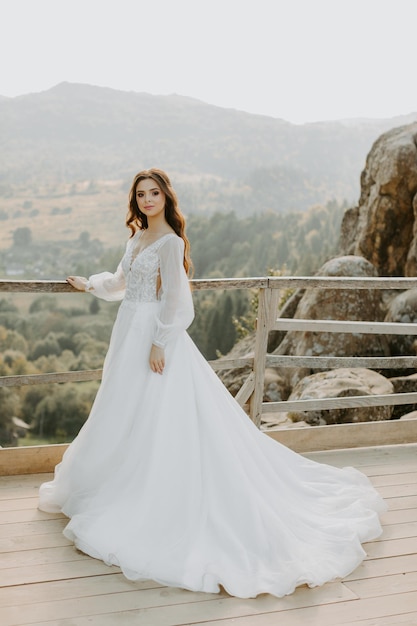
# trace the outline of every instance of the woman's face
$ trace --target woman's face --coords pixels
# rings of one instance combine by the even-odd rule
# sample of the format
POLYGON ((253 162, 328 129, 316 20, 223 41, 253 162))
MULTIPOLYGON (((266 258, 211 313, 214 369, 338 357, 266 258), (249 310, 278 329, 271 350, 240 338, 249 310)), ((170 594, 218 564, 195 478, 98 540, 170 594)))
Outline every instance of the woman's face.
POLYGON ((141 212, 149 218, 157 217, 164 211, 165 205, 165 195, 156 182, 152 179, 144 179, 139 182, 136 188, 136 197, 138 206, 141 212))

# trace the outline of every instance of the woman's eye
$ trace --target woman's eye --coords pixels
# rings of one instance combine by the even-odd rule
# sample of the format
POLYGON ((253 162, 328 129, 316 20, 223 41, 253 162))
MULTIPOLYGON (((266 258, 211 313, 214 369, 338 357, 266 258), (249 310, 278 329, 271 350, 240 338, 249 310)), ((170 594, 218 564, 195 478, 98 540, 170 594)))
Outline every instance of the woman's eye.
POLYGON ((153 192, 154 197, 155 196, 158 196, 159 195, 159 191, 157 191, 153 192))

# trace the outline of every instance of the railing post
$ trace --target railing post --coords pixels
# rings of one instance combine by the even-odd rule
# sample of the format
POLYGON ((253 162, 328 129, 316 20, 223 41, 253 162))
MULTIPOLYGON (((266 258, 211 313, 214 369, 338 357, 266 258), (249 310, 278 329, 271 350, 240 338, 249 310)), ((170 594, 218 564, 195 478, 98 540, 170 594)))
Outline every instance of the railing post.
POLYGON ((274 290, 269 288, 261 288, 259 291, 258 310, 255 343, 253 372, 254 374, 254 390, 250 400, 250 416, 254 423, 259 428, 261 424, 262 408, 264 385, 266 356, 271 314, 271 306, 275 300, 272 294, 274 290))

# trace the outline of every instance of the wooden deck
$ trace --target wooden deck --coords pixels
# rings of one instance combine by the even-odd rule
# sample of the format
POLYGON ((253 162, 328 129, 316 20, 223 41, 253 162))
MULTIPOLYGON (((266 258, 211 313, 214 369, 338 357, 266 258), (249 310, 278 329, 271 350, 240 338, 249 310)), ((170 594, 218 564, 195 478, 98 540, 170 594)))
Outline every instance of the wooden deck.
POLYGON ((55 626, 109 626, 128 625, 153 626, 179 626, 195 624, 210 626, 298 626, 417 626, 417 444, 401 445, 315 453, 306 456, 339 466, 352 465, 366 473, 389 504, 389 511, 383 515, 384 534, 378 540, 365 545, 368 556, 362 565, 346 579, 312 589, 300 586, 293 595, 280 599, 265 594, 251 601, 233 598, 224 593, 213 595, 163 587, 151 581, 132 583, 126 580, 115 567, 109 567, 78 552, 60 533, 66 522, 64 516, 43 513, 36 510, 38 485, 49 477, 44 474, 0 477, 0 626, 13 626, 33 624, 55 626))

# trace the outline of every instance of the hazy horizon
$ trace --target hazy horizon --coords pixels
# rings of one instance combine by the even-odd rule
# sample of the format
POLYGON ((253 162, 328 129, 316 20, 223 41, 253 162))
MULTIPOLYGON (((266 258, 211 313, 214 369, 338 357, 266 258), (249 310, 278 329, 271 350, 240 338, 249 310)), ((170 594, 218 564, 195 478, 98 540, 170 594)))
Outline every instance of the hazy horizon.
POLYGON ((405 111, 386 116, 376 116, 372 117, 366 116, 346 118, 322 119, 303 122, 294 122, 266 114, 256 113, 233 107, 225 107, 212 103, 206 102, 199 98, 185 94, 172 93, 170 94, 152 94, 148 92, 120 89, 103 85, 97 85, 90 83, 81 83, 66 81, 61 81, 45 89, 14 95, 16 96, 6 96, 0 93, 0 97, 9 100, 13 100, 22 97, 45 93, 57 87, 62 84, 76 85, 80 85, 88 87, 94 87, 106 89, 110 89, 124 93, 134 93, 138 94, 143 93, 147 95, 158 96, 176 96, 198 101, 202 103, 222 108, 235 110, 255 115, 270 117, 274 119, 281 119, 286 122, 296 125, 301 125, 313 123, 328 122, 347 122, 370 121, 387 120, 398 117, 406 117, 415 114, 417 117, 417 104, 415 110, 405 111))
POLYGON ((384 119, 416 112, 417 98, 411 77, 414 73, 414 0, 262 0, 153 0, 152 4, 141 0, 3 0, 0 7, 0 51, 8 63, 8 70, 0 79, 0 94, 6 98, 45 91, 62 82, 79 83, 158 95, 178 94, 224 108, 230 108, 285 120, 296 124, 320 121, 359 119, 384 119))

